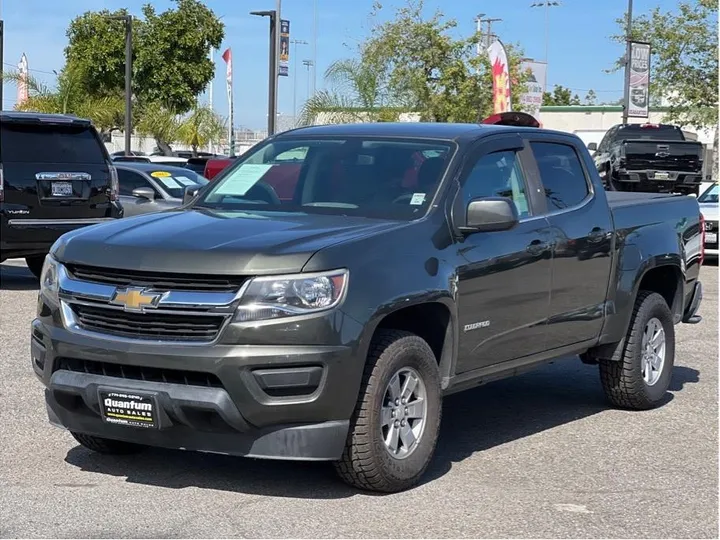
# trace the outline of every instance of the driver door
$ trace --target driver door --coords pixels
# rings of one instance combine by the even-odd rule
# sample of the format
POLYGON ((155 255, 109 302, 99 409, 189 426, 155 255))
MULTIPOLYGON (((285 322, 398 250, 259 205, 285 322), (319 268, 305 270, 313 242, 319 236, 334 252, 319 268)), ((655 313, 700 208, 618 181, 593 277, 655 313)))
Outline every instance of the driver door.
POLYGON ((514 228, 504 231, 470 233, 456 245, 458 258, 461 262, 458 271, 458 303, 460 339, 456 373, 467 372, 541 352, 545 349, 545 332, 550 309, 552 250, 547 220, 543 216, 545 205, 544 198, 539 197, 537 180, 531 168, 525 166, 529 151, 520 137, 515 136, 482 142, 465 164, 461 176, 461 208, 466 208, 471 199, 485 197, 508 197, 517 206, 520 222, 514 228))

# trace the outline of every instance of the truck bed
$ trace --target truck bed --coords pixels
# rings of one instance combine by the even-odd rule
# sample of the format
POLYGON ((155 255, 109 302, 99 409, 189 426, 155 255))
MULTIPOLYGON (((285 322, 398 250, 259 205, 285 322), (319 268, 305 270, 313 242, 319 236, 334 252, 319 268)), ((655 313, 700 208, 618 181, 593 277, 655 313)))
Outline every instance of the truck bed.
POLYGON ((668 199, 686 196, 663 193, 641 192, 625 192, 607 191, 606 195, 610 208, 617 208, 629 206, 634 206, 655 203, 662 199, 668 199))

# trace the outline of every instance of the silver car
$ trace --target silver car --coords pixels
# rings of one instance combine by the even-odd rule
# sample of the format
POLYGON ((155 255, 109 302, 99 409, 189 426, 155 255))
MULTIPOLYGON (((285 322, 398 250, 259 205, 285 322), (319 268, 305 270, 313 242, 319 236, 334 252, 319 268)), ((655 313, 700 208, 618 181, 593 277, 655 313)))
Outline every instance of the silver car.
POLYGON ((717 181, 715 182, 701 194, 698 198, 699 207, 705 221, 705 255, 714 258, 718 258, 718 222, 719 218, 718 203, 719 190, 717 181))
POLYGON ((181 205, 184 192, 187 187, 202 187, 208 183, 207 179, 187 168, 139 162, 114 162, 118 172, 120 200, 125 210, 125 218, 141 214, 157 212, 173 208, 181 205))

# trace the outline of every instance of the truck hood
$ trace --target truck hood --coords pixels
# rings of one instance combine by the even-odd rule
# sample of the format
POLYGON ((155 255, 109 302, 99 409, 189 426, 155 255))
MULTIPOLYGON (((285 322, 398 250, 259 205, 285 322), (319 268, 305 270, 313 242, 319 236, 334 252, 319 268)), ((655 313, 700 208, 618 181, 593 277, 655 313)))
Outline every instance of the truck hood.
POLYGON ((300 272, 312 255, 319 250, 334 244, 400 227, 403 223, 354 217, 286 213, 238 212, 220 212, 212 210, 199 209, 148 214, 83 228, 65 234, 56 243, 52 252, 58 261, 100 267, 174 273, 248 275, 300 272))

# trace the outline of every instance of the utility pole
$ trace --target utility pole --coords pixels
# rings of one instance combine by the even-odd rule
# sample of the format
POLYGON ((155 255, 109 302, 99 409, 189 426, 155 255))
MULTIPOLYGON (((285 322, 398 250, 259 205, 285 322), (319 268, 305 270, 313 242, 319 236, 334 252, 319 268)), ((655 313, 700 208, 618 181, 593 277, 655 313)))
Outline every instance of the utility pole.
POLYGON ((307 59, 303 60, 303 65, 305 65, 307 69, 307 92, 308 98, 310 97, 311 87, 311 70, 314 66, 314 61, 310 59, 307 59))
POLYGON ((290 41, 293 46, 293 112, 293 124, 296 125, 297 123, 297 68, 298 64, 297 55, 297 45, 307 45, 309 42, 302 40, 296 40, 294 39, 290 41))
POLYGON ((628 0, 626 28, 626 44, 625 63, 624 86, 624 97, 623 104, 622 123, 625 124, 628 122, 629 101, 629 87, 630 77, 631 57, 630 59, 631 52, 632 18, 633 0, 628 0))
POLYGON ((504 19, 498 18, 491 18, 487 19, 484 20, 487 24, 486 47, 487 48, 491 46, 493 36, 491 28, 491 24, 494 22, 500 22, 504 19))
POLYGON ((317 75, 317 42, 318 20, 317 0, 313 0, 313 27, 312 48, 313 74, 312 93, 314 94, 316 91, 317 75))

